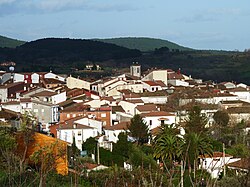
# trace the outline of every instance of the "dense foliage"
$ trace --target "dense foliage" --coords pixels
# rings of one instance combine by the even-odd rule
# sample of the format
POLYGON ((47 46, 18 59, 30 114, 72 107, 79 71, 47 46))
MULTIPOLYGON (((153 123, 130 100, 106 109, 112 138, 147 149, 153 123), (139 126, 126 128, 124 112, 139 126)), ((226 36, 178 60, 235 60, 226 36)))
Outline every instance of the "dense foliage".
POLYGON ((157 48, 167 47, 168 48, 171 50, 175 50, 177 49, 181 51, 183 51, 192 50, 192 49, 184 47, 172 42, 166 40, 150 38, 138 37, 139 38, 131 37, 122 37, 124 38, 119 38, 101 39, 93 39, 97 41, 103 41, 101 42, 116 44, 116 45, 125 47, 131 49, 137 49, 144 52, 149 51, 153 51, 157 48))
MULTIPOLYGON (((62 39, 51 38, 47 39, 42 39, 35 41, 29 42, 15 49, 5 48, 0 48, 0 62, 13 61, 17 63, 16 70, 25 72, 36 71, 47 71, 51 69, 58 73, 76 74, 78 76, 86 75, 77 70, 83 70, 86 64, 98 64, 105 70, 101 72, 96 71, 97 77, 119 73, 119 69, 128 68, 132 62, 137 61, 142 65, 143 70, 149 69, 155 67, 160 68, 169 68, 175 70, 181 68, 181 72, 187 75, 191 75, 196 78, 201 78, 205 80, 212 80, 216 82, 229 81, 243 82, 249 84, 250 82, 250 67, 249 63, 250 59, 250 55, 249 51, 242 52, 232 51, 213 51, 197 50, 183 51, 177 47, 163 46, 156 47, 153 51, 141 54, 139 50, 122 47, 112 44, 90 40, 62 39), (153 61, 154 67, 152 67, 152 63, 153 61)), ((91 72, 93 74, 87 75, 90 77, 96 76, 91 72)))

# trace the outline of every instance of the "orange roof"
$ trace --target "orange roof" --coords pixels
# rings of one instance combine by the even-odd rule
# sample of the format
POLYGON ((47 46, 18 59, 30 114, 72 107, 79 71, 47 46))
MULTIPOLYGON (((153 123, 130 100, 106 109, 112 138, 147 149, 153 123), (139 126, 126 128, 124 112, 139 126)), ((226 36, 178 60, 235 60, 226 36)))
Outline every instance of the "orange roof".
POLYGON ((159 84, 158 84, 154 81, 142 81, 145 83, 149 85, 150 86, 159 86, 159 84))
MULTIPOLYGON (((210 158, 223 157, 223 152, 213 152, 213 154, 214 155, 210 156, 206 154, 204 156, 200 156, 200 158, 210 158)), ((226 154, 225 153, 225 157, 234 157, 232 155, 226 154)))
POLYGON ((227 164, 229 167, 232 167, 244 169, 248 169, 249 171, 250 165, 250 159, 248 158, 242 158, 241 160, 227 164))
POLYGON ((174 116, 176 115, 167 112, 161 111, 155 111, 157 112, 152 112, 141 114, 139 114, 143 117, 147 117, 158 116, 174 116))
POLYGON ((44 91, 37 93, 30 96, 31 97, 43 97, 56 95, 57 93, 49 91, 44 91))
POLYGON ((152 129, 151 130, 151 134, 153 135, 157 135, 160 131, 161 133, 161 128, 162 127, 158 126, 156 127, 152 129))
POLYGON ((157 111, 157 106, 154 104, 146 104, 148 105, 144 104, 146 105, 140 105, 136 106, 136 109, 142 112, 145 111, 143 112, 148 111, 157 111))
POLYGON ((125 121, 127 122, 121 122, 116 125, 111 126, 109 127, 105 127, 106 130, 127 130, 129 125, 130 125, 130 121, 125 121))

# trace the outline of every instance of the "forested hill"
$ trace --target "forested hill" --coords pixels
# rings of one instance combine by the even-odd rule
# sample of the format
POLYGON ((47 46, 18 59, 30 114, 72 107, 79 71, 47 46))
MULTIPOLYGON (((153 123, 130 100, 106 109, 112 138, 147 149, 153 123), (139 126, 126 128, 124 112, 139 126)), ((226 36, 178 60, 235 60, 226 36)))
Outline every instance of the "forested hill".
POLYGON ((177 49, 181 51, 189 51, 193 49, 185 47, 184 47, 172 42, 165 40, 152 38, 140 37, 122 37, 124 38, 119 38, 101 39, 94 39, 92 40, 100 41, 108 43, 110 43, 125 47, 131 49, 137 49, 144 52, 149 51, 153 51, 157 48, 167 47, 168 48, 171 50, 175 50, 177 49))
POLYGON ((0 35, 0 47, 3 47, 14 48, 21 45, 25 43, 24 41, 20 41, 20 40, 13 39, 6 37, 0 35))
POLYGON ((133 50, 123 47, 112 44, 108 44, 103 42, 88 40, 77 39, 55 38, 49 38, 45 39, 41 39, 34 41, 26 43, 14 49, 2 48, 0 50, 0 61, 12 61, 16 62, 19 67, 23 65, 27 67, 29 66, 32 71, 38 71, 42 69, 37 69, 40 65, 41 67, 56 66, 62 68, 67 68, 63 65, 74 67, 74 64, 88 61, 95 62, 99 62, 107 60, 112 60, 137 57, 141 55, 141 52, 138 50, 133 50))

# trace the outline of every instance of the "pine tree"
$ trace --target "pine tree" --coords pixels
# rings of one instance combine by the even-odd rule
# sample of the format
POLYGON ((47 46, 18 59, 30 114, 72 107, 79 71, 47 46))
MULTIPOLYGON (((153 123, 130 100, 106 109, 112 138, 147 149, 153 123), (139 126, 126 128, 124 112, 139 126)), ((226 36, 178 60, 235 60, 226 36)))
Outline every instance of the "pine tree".
POLYGON ((142 144, 148 142, 149 134, 149 130, 147 125, 140 115, 136 114, 131 120, 130 122, 131 122, 129 127, 128 128, 131 134, 131 136, 135 138, 137 142, 137 143, 142 144))

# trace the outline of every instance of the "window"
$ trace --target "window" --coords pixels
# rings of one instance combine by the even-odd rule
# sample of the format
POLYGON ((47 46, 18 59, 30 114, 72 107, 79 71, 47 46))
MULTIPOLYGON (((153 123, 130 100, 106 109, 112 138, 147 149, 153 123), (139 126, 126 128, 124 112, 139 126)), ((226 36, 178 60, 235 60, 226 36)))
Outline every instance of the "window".
POLYGON ((73 114, 73 117, 76 117, 76 114, 73 114))
POLYGON ((44 113, 44 109, 41 109, 41 112, 44 113))
POLYGON ((78 131, 78 136, 81 136, 82 134, 82 132, 80 131, 78 131))
POLYGON ((67 118, 70 118, 70 114, 67 114, 67 118))
POLYGON ((102 113, 101 116, 102 118, 106 117, 106 113, 102 113))
POLYGON ((38 113, 38 109, 34 109, 34 112, 37 113, 38 113))

